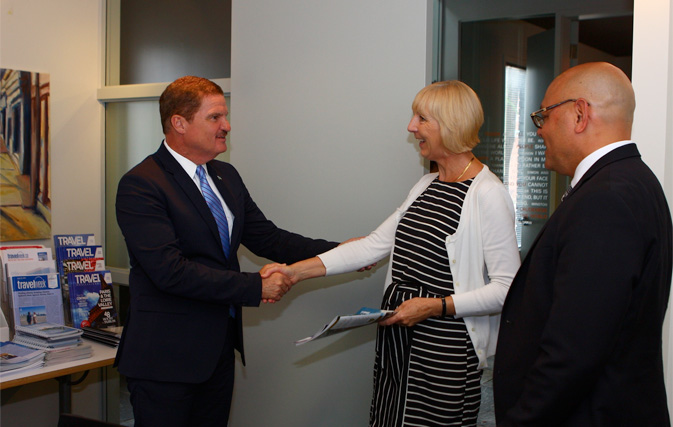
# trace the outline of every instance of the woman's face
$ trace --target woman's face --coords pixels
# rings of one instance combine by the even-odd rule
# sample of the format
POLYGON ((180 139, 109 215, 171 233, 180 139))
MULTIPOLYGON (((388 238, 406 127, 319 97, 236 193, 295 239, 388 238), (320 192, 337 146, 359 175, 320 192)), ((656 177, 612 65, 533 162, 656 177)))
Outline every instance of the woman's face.
POLYGON ((437 120, 428 115, 417 112, 412 118, 407 128, 409 132, 413 133, 415 138, 419 141, 420 154, 425 158, 432 161, 436 161, 441 158, 446 156, 446 149, 443 145, 440 130, 440 126, 437 120))

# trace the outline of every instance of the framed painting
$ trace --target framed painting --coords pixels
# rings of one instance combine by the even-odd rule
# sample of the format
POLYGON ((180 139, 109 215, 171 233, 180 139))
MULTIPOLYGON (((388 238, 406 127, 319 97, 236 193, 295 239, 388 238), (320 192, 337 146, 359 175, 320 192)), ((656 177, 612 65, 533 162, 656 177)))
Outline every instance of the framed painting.
POLYGON ((46 239, 51 237, 50 168, 50 85, 49 74, 0 68, 0 242, 46 239))

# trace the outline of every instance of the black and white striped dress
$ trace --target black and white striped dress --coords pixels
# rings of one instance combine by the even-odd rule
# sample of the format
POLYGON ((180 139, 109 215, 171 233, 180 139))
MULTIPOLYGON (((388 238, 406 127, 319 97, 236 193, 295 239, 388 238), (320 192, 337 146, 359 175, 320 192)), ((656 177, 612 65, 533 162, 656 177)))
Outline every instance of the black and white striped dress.
MULTIPOLYGON (((463 320, 448 316, 444 319, 429 318, 411 328, 396 326, 378 327, 374 373, 374 391, 370 414, 370 426, 475 426, 480 404, 480 387, 481 371, 477 370, 478 360, 463 320)), ((473 180, 455 183, 443 182, 435 179, 409 208, 397 226, 392 264, 393 283, 386 289, 382 304, 382 309, 394 309, 404 301, 416 297, 443 297, 454 293, 446 246, 446 237, 454 233, 458 225, 465 195, 473 180)))

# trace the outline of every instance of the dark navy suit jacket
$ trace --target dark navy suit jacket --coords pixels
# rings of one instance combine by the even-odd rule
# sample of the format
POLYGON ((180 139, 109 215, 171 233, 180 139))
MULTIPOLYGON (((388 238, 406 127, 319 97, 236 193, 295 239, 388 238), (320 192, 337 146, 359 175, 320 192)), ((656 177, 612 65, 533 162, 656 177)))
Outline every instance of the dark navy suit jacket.
POLYGON ((116 360, 120 372, 126 376, 151 380, 196 383, 204 381, 212 374, 226 340, 233 340, 244 361, 241 306, 258 306, 261 299, 261 279, 259 273, 241 273, 236 255, 239 245, 243 244, 256 255, 280 262, 292 263, 318 254, 335 247, 337 243, 311 239, 280 229, 265 217, 252 199, 235 168, 229 164, 214 160, 207 164, 207 170, 235 218, 231 238, 231 256, 227 260, 222 249, 216 223, 202 195, 192 179, 162 144, 159 150, 131 170, 120 180, 116 202, 117 220, 125 239, 130 258, 130 308, 116 360), (227 336, 226 327, 230 304, 236 308, 237 337, 227 336))
POLYGON ((669 298, 672 265, 671 232, 671 215, 661 186, 656 177, 642 161, 635 145, 629 144, 612 151, 597 161, 585 174, 542 229, 513 281, 504 304, 494 367, 494 395, 497 425, 502 426, 652 426, 669 425, 662 356, 662 325, 669 298))

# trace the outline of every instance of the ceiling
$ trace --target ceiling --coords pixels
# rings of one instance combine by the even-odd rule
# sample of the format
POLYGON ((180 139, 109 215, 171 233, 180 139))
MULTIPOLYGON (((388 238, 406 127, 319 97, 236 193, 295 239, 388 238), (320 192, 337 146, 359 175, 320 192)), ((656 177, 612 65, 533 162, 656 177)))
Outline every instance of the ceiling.
MULTIPOLYGON (((633 32, 633 15, 625 16, 579 20, 579 42, 586 45, 593 47, 617 57, 632 56, 633 32)), ((554 17, 538 17, 524 20, 545 29, 550 29, 554 27, 555 23, 554 17)))

